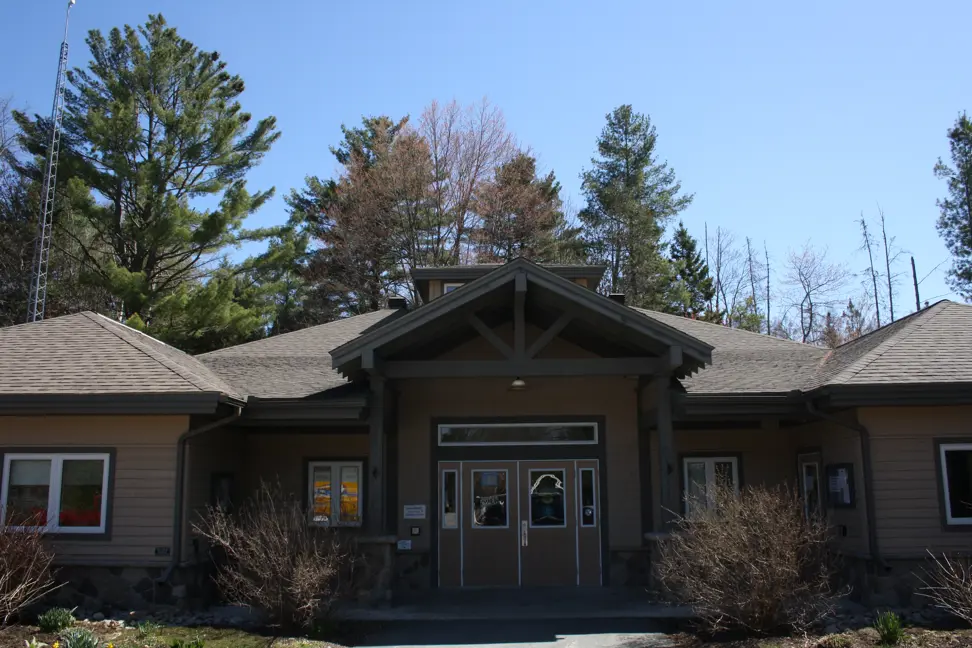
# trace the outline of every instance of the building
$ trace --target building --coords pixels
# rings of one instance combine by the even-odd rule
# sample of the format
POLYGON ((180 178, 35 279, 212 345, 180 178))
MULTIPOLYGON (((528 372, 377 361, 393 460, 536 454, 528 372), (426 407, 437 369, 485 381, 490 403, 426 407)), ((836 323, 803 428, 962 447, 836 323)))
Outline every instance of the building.
POLYGON ((863 590, 907 575, 926 552, 967 552, 972 522, 972 307, 944 300, 832 351, 624 305, 623 298, 595 293, 603 267, 544 266, 519 259, 504 265, 417 269, 412 275, 425 305, 387 309, 193 357, 103 317, 87 312, 0 330, 0 501, 7 510, 45 511, 59 560, 88 585, 88 595, 128 600, 157 596, 203 555, 191 529, 194 516, 209 503, 242 499, 262 480, 275 480, 308 503, 308 523, 340 526, 386 553, 388 569, 380 581, 397 590, 463 587, 595 586, 638 585, 647 581, 652 547, 672 510, 706 505, 704 485, 724 480, 735 485, 798 483, 807 508, 823 510, 839 533, 838 547, 859 569, 863 590))

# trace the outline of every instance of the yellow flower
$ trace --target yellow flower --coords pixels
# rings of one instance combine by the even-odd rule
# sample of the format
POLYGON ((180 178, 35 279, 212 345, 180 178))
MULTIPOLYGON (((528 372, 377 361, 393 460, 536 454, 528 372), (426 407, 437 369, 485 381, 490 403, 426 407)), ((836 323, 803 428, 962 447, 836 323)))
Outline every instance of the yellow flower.
POLYGON ((107 648, 115 648, 113 643, 108 643, 106 647, 107 648))
POLYGON ((55 641, 52 645, 52 647, 50 648, 60 648, 60 643, 59 641, 55 641))

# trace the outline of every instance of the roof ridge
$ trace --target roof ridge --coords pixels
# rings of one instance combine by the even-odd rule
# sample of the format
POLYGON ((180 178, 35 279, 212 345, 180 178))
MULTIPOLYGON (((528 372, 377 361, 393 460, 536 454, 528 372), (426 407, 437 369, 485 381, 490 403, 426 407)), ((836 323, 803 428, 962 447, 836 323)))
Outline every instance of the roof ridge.
MULTIPOLYGON (((119 326, 124 326, 127 330, 135 332, 164 346, 183 353, 178 349, 124 324, 115 321, 99 313, 87 311, 80 313, 96 324, 150 359, 164 367, 190 385, 201 391, 206 392, 212 391, 208 386, 199 384, 179 371, 165 358, 159 358, 137 345, 131 340, 127 339, 111 327, 119 326), (113 326, 106 326, 100 319, 108 322, 113 326)), ((184 354, 191 358, 188 354, 184 354)))
POLYGON ((231 349, 237 349, 281 338, 285 336, 321 328, 340 323, 346 322, 357 318, 384 312, 395 312, 397 309, 383 308, 377 310, 341 318, 276 335, 225 347, 190 357, 198 359, 204 358, 208 356, 216 356, 224 351, 231 349))
MULTIPOLYGON (((830 380, 828 384, 837 384, 851 379, 927 324, 940 314, 944 309, 946 304, 952 303, 948 300, 942 300, 921 311, 916 311, 903 318, 869 333, 869 335, 892 325, 914 318, 912 322, 898 331, 892 332, 888 338, 880 343, 876 347, 853 362, 837 374, 830 380), (935 312, 931 312, 934 308, 935 312)), ((850 344, 846 344, 836 348, 841 348, 850 344)))
POLYGON ((681 315, 637 307, 629 306, 629 308, 645 316, 650 313, 665 316, 682 319, 710 326, 715 327, 721 330, 730 330, 739 333, 758 336, 763 339, 773 340, 780 343, 785 343, 795 345, 805 349, 813 349, 826 350, 821 347, 806 343, 779 337, 762 333, 758 333, 744 329, 736 328, 713 322, 688 317, 681 315))

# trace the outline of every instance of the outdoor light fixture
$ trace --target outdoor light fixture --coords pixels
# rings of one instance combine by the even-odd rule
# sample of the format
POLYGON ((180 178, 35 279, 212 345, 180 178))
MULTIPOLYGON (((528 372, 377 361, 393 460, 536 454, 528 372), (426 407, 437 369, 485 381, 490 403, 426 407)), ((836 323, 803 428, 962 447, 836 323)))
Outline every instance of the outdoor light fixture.
POLYGON ((526 382, 518 376, 512 382, 509 388, 510 391, 524 391, 526 388, 526 382))

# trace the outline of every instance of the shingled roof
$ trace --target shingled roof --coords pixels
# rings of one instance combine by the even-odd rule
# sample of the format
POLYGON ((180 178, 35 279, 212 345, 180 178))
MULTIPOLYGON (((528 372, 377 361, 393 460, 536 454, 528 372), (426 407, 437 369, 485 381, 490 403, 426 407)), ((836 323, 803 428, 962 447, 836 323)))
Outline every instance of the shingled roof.
POLYGON ((304 398, 345 384, 346 380, 339 372, 331 368, 330 351, 341 345, 389 322, 392 317, 402 314, 403 310, 386 309, 342 319, 292 332, 196 356, 200 361, 248 395, 263 398, 304 398))
POLYGON ((972 382, 972 306, 943 300, 835 349, 802 387, 807 390, 826 385, 863 385, 972 382))
POLYGON ((676 328, 713 346, 711 365, 680 382, 689 394, 758 394, 787 392, 800 388, 828 354, 827 349, 679 316, 636 308, 637 311, 650 318, 676 328))
POLYGON ((221 394, 240 401, 243 395, 193 357, 129 327, 93 312, 81 313, 0 329, 0 396, 58 394, 75 395, 150 394, 189 394, 208 393, 221 394))

